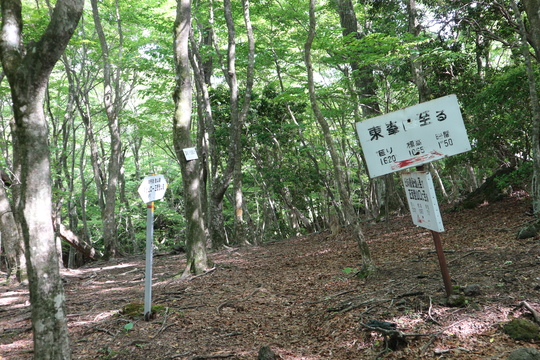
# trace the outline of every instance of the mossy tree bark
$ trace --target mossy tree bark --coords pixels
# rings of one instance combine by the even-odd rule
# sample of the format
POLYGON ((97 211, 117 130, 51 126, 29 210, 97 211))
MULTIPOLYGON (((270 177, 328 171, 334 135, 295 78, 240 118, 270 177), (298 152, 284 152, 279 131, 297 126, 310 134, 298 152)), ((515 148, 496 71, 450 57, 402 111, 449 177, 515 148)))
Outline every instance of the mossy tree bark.
POLYGON ((178 0, 177 5, 177 11, 174 32, 174 55, 176 75, 176 84, 173 96, 175 104, 173 123, 174 145, 176 155, 181 167, 184 197, 186 222, 187 226, 186 233, 186 250, 187 264, 183 276, 202 273, 209 268, 206 250, 206 227, 201 199, 200 160, 187 161, 184 154, 183 149, 192 147, 191 132, 192 90, 188 48, 191 26, 191 0, 178 0))
POLYGON ((2 22, 0 52, 2 66, 10 84, 14 118, 13 132, 14 164, 15 174, 21 183, 15 185, 14 214, 20 226, 24 242, 29 281, 35 359, 67 359, 71 357, 66 319, 64 290, 59 272, 58 252, 55 243, 52 219, 52 195, 48 125, 43 109, 44 99, 49 77, 55 65, 63 53, 77 26, 83 10, 83 0, 58 0, 51 15, 51 20, 38 41, 25 46, 23 39, 22 5, 20 0, 1 0, 2 22))

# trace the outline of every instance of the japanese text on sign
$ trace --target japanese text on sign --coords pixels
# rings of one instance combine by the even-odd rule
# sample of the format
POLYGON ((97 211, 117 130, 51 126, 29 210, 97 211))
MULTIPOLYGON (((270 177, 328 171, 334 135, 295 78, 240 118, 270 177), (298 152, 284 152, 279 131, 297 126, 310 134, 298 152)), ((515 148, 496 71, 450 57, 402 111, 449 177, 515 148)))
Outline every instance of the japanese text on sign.
POLYGON ((437 232, 443 232, 444 228, 436 197, 431 174, 428 172, 411 172, 402 174, 403 182, 412 218, 414 224, 437 232))
POLYGON ((184 148, 183 150, 186 160, 186 161, 197 160, 198 158, 198 156, 195 148, 184 148))
POLYGON ((144 178, 142 183, 139 187, 138 192, 144 202, 147 203, 152 202, 156 200, 160 200, 163 198, 168 185, 163 175, 156 175, 152 176, 148 176, 144 178))
POLYGON ((372 178, 411 167, 416 166, 470 150, 470 146, 458 103, 456 95, 450 95, 445 97, 423 103, 398 111, 363 121, 356 124, 357 131, 364 153, 369 172, 372 178))
POLYGON ((148 193, 150 193, 164 190, 166 189, 166 185, 164 181, 163 182, 161 181, 165 179, 161 177, 153 177, 148 180, 148 193))

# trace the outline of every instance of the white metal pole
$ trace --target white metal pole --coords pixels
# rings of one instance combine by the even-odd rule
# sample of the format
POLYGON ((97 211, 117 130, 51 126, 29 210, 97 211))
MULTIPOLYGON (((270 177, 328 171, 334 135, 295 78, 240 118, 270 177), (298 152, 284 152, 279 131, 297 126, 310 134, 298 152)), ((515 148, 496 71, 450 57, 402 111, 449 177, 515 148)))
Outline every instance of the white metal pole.
POLYGON ((151 309, 152 293, 152 273, 153 251, 153 232, 154 228, 153 224, 154 218, 154 202, 152 202, 147 204, 147 225, 146 248, 146 255, 145 284, 144 307, 144 317, 146 321, 150 320, 152 313, 151 309))

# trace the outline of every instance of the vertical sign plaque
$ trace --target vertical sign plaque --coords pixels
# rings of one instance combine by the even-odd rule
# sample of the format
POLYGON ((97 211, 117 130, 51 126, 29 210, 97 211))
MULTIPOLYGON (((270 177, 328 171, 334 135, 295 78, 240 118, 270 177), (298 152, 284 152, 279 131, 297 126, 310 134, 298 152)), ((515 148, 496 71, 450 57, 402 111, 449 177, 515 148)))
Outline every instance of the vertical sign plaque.
POLYGON ((407 172, 401 174, 412 218, 414 224, 437 232, 444 232, 444 226, 437 201, 432 179, 431 174, 425 171, 418 171, 414 172, 407 172))

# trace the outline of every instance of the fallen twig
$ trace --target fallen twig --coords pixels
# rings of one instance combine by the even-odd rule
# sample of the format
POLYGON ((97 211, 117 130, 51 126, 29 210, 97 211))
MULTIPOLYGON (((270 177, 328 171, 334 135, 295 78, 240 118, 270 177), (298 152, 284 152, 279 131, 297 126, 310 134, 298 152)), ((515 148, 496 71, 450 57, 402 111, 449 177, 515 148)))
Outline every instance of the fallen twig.
POLYGON ((114 334, 110 331, 106 329, 102 328, 95 328, 96 332, 97 331, 103 332, 109 335, 114 337, 116 335, 114 334))
POLYGON ((470 350, 463 348, 460 347, 456 348, 440 350, 434 350, 434 354, 436 355, 440 355, 454 351, 459 351, 470 352, 470 350))
POLYGON ((470 252, 461 256, 448 261, 447 263, 449 264, 453 262, 461 259, 466 257, 480 252, 479 250, 474 250, 470 252))
POLYGON ((411 292, 402 294, 395 297, 394 299, 400 299, 402 298, 416 296, 422 295, 425 293, 422 291, 417 291, 415 292, 411 292))
POLYGON ((222 338, 235 336, 239 336, 243 334, 242 332, 233 332, 229 333, 220 335, 217 335, 218 338, 222 338))
POLYGON ((458 324, 466 320, 460 320, 448 326, 447 326, 434 334, 432 336, 429 340, 422 348, 420 354, 423 355, 424 355, 428 348, 432 345, 436 338, 449 328, 458 324))
POLYGON ((430 295, 429 300, 429 304, 428 315, 430 320, 437 325, 441 326, 441 324, 434 319, 431 314, 432 306, 432 299, 430 295))
POLYGON ((520 307, 524 307, 531 312, 536 323, 540 325, 540 313, 533 309, 530 304, 529 305, 526 301, 522 301, 519 305, 518 308, 520 307))
POLYGON ((213 355, 197 355, 193 356, 188 360, 199 360, 214 359, 218 359, 229 358, 235 356, 234 354, 217 354, 213 355))
MULTIPOLYGON (((155 338, 166 329, 165 325, 167 320, 169 309, 169 307, 166 307, 166 310, 164 315, 164 319, 161 327, 158 331, 153 337, 154 338, 155 338)), ((167 328, 173 325, 175 324, 170 324, 172 325, 167 326, 167 328)))
POLYGON ((184 357, 192 353, 194 351, 190 351, 180 354, 175 354, 169 357, 170 359, 174 359, 180 357, 184 357))
POLYGON ((362 323, 360 323, 360 325, 370 330, 377 331, 383 334, 384 335, 397 335, 401 337, 425 337, 433 335, 431 334, 409 333, 405 333, 399 330, 387 329, 385 329, 381 327, 372 326, 362 323))
POLYGON ((210 269, 201 274, 192 276, 187 279, 189 281, 193 280, 195 279, 209 274, 216 270, 216 267, 214 267, 210 269))
POLYGON ((360 325, 367 329, 379 332, 383 335, 385 348, 377 357, 378 358, 383 354, 387 352, 389 349, 394 351, 406 345, 407 343, 406 337, 412 337, 429 336, 429 334, 407 334, 401 331, 396 329, 396 324, 384 322, 385 321, 372 321, 374 324, 381 323, 381 326, 372 325, 372 324, 368 325, 360 322, 360 325))
POLYGON ((3 332, 6 333, 12 333, 17 334, 29 331, 33 330, 32 329, 32 327, 23 327, 21 328, 7 328, 3 329, 3 332))

